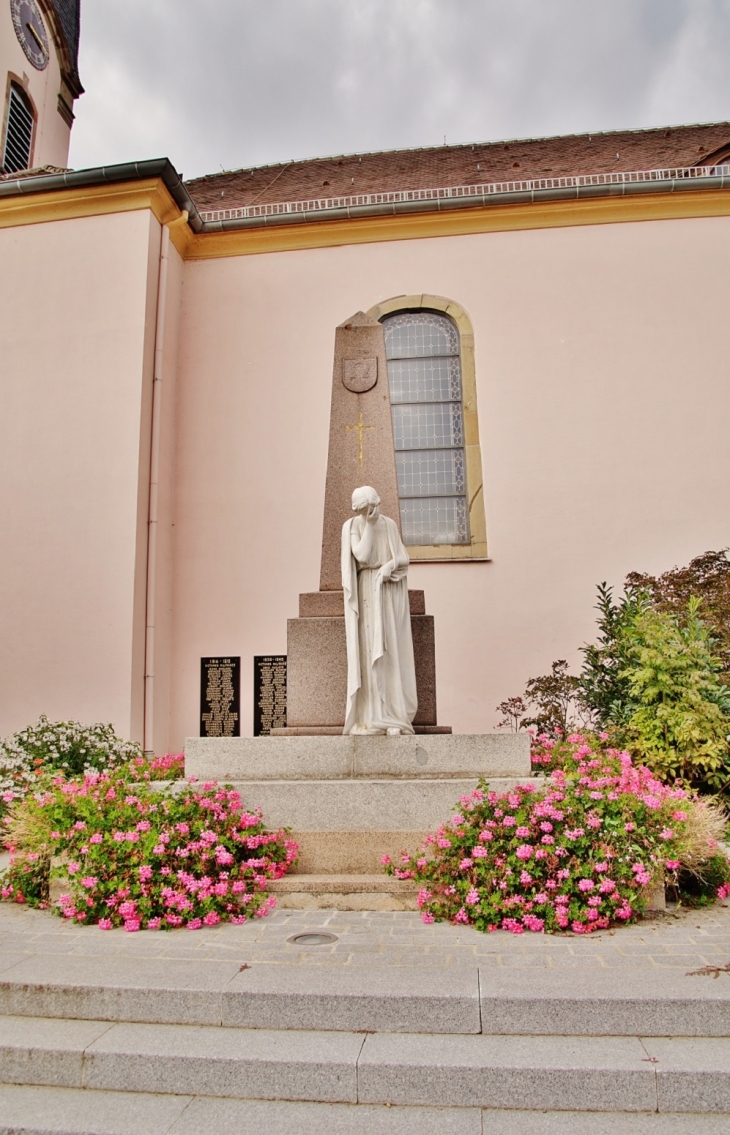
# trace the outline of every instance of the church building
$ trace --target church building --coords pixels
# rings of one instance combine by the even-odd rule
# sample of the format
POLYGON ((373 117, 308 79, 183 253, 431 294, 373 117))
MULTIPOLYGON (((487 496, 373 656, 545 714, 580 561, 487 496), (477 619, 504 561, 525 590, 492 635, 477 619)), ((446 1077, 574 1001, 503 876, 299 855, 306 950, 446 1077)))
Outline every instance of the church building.
POLYGON ((201 658, 240 658, 240 696, 235 727, 244 737, 254 730, 254 658, 287 655, 287 620, 336 618, 298 600, 340 585, 320 574, 334 384, 369 383, 391 409, 381 430, 366 405, 337 425, 337 461, 376 488, 395 463, 398 522, 411 559, 409 580, 434 618, 438 720, 461 734, 494 730, 497 704, 562 657, 577 665, 579 645, 593 637, 596 583, 620 583, 629 570, 657 573, 730 543, 730 382, 727 332, 730 248, 730 122, 340 156, 219 173, 184 183, 168 159, 77 171, 66 169, 74 100, 83 92, 78 72, 79 0, 0 0, 0 77, 4 76, 0 176, 0 620, 0 736, 38 719, 104 720, 156 753, 176 750, 201 728, 201 658), (336 328, 372 327, 384 343, 382 365, 353 367, 335 351, 336 328))

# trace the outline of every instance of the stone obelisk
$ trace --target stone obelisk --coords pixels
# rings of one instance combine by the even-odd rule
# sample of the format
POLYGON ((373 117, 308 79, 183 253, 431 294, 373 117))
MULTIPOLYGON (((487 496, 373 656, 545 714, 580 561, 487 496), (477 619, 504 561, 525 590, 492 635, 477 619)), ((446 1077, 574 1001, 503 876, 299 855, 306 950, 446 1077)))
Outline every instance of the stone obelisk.
MULTIPOLYGON (((341 535, 343 523, 352 516, 352 492, 366 483, 375 487, 381 499, 381 511, 401 526, 384 332, 381 324, 360 311, 336 328, 320 581, 320 591, 300 594, 298 618, 287 620, 287 728, 272 731, 277 734, 341 734, 344 725, 347 690, 347 662, 341 568, 341 535)), ((434 619, 425 613, 424 591, 409 591, 419 708, 413 722, 416 732, 451 732, 450 727, 437 727, 436 700, 434 619)))
POLYGON ((361 311, 336 328, 327 476, 326 482, 320 583, 320 591, 341 591, 340 540, 343 523, 352 516, 351 500, 354 489, 367 483, 375 486, 380 496, 382 514, 394 518, 400 530, 400 515, 384 333, 382 325, 361 311))

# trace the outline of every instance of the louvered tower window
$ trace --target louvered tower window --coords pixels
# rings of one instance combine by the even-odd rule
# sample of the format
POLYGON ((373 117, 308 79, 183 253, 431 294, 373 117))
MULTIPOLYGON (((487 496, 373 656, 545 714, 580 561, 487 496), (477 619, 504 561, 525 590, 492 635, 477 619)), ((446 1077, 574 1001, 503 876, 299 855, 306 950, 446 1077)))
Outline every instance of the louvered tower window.
POLYGON ((4 140, 2 166, 3 172, 8 173, 22 171, 29 168, 31 157, 34 122, 33 112, 27 99, 21 89, 11 83, 9 97, 6 134, 4 140))
POLYGON ((466 544, 470 540, 467 509, 460 348, 458 329, 449 316, 423 310, 416 312, 400 312, 383 318, 392 411, 403 539, 406 545, 466 544))

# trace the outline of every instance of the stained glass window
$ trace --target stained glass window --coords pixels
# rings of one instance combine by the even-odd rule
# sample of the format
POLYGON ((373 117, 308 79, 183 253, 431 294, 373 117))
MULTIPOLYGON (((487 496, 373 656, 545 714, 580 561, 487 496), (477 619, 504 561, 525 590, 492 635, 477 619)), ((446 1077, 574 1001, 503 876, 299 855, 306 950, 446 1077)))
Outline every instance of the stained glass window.
POLYGON ((460 350, 458 330, 450 317, 429 311, 395 313, 383 319, 390 390, 403 537, 406 546, 469 543, 466 489, 460 350))

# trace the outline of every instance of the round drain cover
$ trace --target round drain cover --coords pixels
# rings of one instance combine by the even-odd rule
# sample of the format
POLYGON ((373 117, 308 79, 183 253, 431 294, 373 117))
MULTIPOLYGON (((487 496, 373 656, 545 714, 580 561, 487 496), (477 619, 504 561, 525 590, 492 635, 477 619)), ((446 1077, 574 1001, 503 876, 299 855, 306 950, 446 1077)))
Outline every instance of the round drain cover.
POLYGON ((310 932, 308 933, 301 933, 288 938, 288 942, 301 946, 314 946, 335 943, 338 939, 336 935, 323 932, 310 932))

